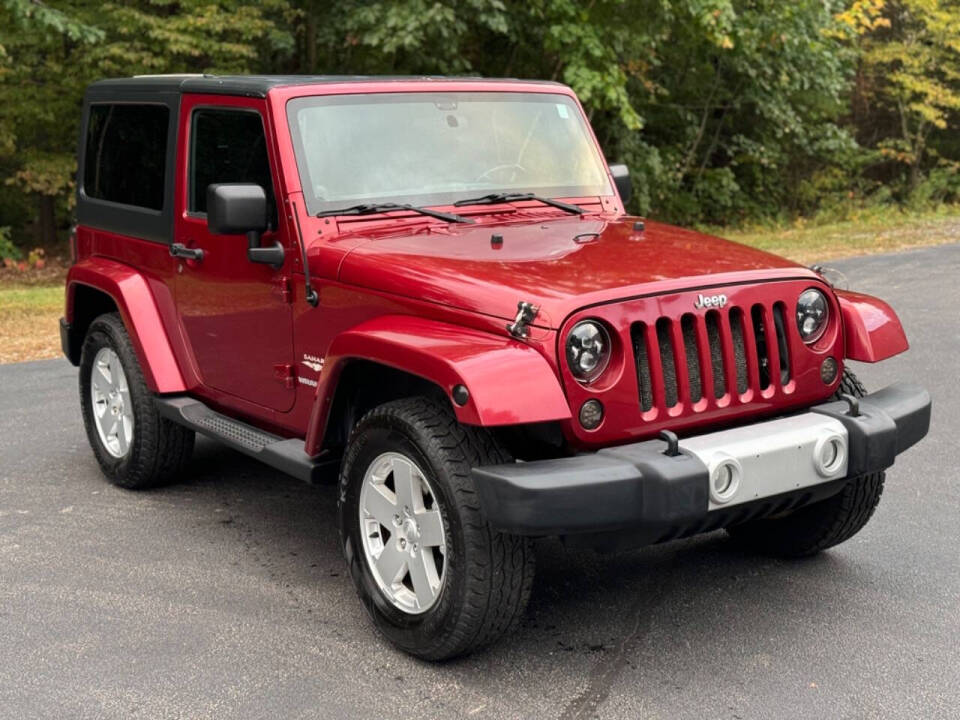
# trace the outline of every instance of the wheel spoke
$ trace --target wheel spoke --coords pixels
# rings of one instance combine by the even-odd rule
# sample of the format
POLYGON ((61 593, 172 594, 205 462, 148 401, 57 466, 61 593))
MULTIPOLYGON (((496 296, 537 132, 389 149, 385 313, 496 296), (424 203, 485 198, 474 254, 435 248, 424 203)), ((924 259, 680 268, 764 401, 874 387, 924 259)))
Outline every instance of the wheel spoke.
POLYGON ((409 557, 406 553, 402 552, 393 542, 388 542, 376 562, 378 572, 385 583, 392 584, 401 580, 406 570, 406 562, 409 557))
POLYGON ((93 382, 98 391, 104 394, 109 393, 113 388, 112 372, 107 369, 104 364, 97 363, 97 372, 93 374, 93 382))
POLYGON ((432 602, 435 592, 434 586, 431 581, 430 574, 426 565, 424 555, 425 550, 421 550, 412 557, 408 563, 411 579, 419 606, 426 607, 432 602))
POLYGON ((381 524, 392 529, 393 520, 398 511, 398 508, 395 500, 388 497, 385 493, 390 491, 380 485, 371 485, 366 494, 364 500, 364 510, 381 524))
POLYGON ((421 539, 421 544, 426 547, 436 547, 444 545, 444 530, 441 516, 439 511, 435 510, 428 510, 421 513, 417 513, 415 518, 419 526, 421 539))
POLYGON ((125 454, 128 448, 125 425, 123 417, 118 417, 117 426, 117 434, 116 434, 118 445, 118 449, 121 454, 125 454))
POLYGON ((423 499, 419 481, 415 476, 412 464, 399 458, 394 460, 393 467, 393 477, 396 496, 399 505, 409 509, 411 513, 423 507, 423 499))

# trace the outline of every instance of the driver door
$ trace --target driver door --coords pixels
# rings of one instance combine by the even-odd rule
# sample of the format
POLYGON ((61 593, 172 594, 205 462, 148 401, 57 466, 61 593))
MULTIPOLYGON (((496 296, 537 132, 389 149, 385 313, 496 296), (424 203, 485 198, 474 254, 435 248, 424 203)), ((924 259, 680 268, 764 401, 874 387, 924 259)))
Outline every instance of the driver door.
POLYGON ((278 173, 265 130, 263 101, 183 94, 182 99, 178 154, 179 184, 174 242, 203 251, 202 259, 177 258, 175 297, 182 332, 204 387, 280 412, 290 410, 296 396, 291 374, 285 370, 293 366, 293 336, 289 284, 292 257, 290 239, 277 218, 276 192, 278 173), (279 269, 249 261, 245 236, 210 233, 206 218, 206 186, 223 182, 260 184, 267 194, 270 227, 260 241, 264 247, 278 240, 287 250, 285 263, 279 269))

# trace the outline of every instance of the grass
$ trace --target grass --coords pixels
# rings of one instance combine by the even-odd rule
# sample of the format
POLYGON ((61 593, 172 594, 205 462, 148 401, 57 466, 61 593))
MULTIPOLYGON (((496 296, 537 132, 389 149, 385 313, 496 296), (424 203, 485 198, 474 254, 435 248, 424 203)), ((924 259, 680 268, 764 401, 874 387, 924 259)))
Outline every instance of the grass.
MULTIPOLYGON (((908 214, 888 209, 862 212, 842 221, 796 223, 791 226, 756 226, 744 229, 706 228, 708 232, 787 257, 803 264, 825 261, 840 257, 893 251, 960 241, 960 208, 948 208, 933 212, 908 214)), ((0 269, 0 364, 60 356, 58 319, 63 313, 63 294, 65 268, 55 261, 42 271, 19 272, 0 269)))
POLYGON ((776 226, 756 226, 738 230, 719 228, 707 228, 714 234, 807 264, 843 257, 896 251, 917 247, 960 242, 960 208, 948 208, 932 212, 905 214, 896 210, 884 209, 860 212, 843 221, 819 223, 796 223, 790 227, 776 226))
POLYGON ((0 285, 0 363, 6 363, 55 357, 61 354, 59 337, 58 320, 64 310, 64 288, 62 282, 54 286, 34 286, 14 284, 7 281, 0 285))

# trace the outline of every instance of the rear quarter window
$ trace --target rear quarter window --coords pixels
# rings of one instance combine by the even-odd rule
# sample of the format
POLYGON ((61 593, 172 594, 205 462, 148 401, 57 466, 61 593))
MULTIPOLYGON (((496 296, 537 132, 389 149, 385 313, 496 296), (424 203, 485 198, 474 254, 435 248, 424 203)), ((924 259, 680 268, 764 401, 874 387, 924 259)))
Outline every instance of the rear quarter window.
POLYGON ((163 209, 168 128, 170 112, 167 106, 148 104, 94 104, 90 108, 85 145, 83 191, 86 197, 159 211, 163 209))

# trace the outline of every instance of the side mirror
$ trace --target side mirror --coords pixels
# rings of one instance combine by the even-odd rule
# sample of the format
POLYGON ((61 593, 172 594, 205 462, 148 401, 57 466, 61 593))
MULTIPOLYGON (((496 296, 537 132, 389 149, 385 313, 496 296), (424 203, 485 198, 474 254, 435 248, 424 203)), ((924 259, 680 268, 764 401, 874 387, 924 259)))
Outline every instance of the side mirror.
POLYGON ((211 233, 228 235, 245 234, 253 232, 261 233, 265 231, 267 226, 267 203, 265 191, 260 185, 252 184, 218 183, 207 186, 207 224, 211 233))
POLYGON ((233 235, 245 234, 248 241, 248 259, 252 262, 270 265, 278 269, 283 265, 285 257, 284 247, 277 241, 273 246, 260 247, 261 234, 268 228, 266 193, 260 185, 245 183, 218 183, 207 186, 207 222, 208 228, 212 234, 233 235))
POLYGON ((611 164, 609 168, 619 195, 623 204, 626 205, 632 196, 632 181, 631 181, 628 167, 624 164, 611 164))

